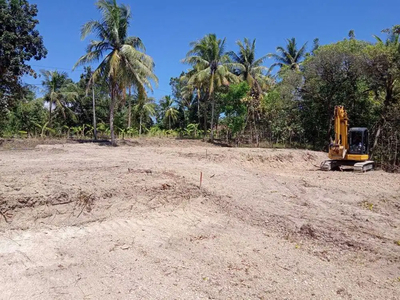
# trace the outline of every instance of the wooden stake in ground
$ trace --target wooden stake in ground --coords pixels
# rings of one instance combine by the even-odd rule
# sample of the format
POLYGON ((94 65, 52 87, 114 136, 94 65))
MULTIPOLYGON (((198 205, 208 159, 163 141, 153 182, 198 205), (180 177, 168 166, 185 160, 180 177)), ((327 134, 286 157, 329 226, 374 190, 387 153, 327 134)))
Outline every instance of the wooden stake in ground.
POLYGON ((203 175, 201 171, 200 176, 200 183, 199 187, 201 190, 202 185, 203 175))

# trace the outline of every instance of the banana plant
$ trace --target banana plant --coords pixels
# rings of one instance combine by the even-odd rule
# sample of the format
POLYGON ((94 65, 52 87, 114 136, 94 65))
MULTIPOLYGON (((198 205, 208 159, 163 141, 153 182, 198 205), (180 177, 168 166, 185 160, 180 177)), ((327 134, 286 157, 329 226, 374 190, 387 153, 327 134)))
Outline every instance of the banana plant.
POLYGON ((131 128, 133 127, 129 128, 128 128, 126 132, 126 134, 130 137, 137 136, 139 133, 137 129, 135 128, 131 128))
POLYGON ((86 131, 86 135, 93 136, 94 134, 94 128, 93 126, 89 124, 86 124, 84 125, 87 130, 86 131))
POLYGON ((74 135, 77 135, 78 138, 82 137, 81 136, 81 135, 83 128, 82 126, 74 126, 76 127, 71 127, 71 130, 74 135))
POLYGON ((42 138, 45 137, 45 133, 46 131, 50 133, 55 133, 55 130, 49 127, 46 126, 50 123, 48 121, 46 122, 42 125, 34 122, 34 125, 40 129, 41 133, 40 135, 42 138))
POLYGON ((185 131, 188 135, 193 137, 197 137, 198 131, 198 126, 200 125, 196 124, 188 124, 185 130, 185 131))
POLYGON ((126 132, 127 134, 127 129, 123 129, 118 127, 117 128, 119 132, 119 139, 120 139, 124 140, 125 138, 126 132))
POLYGON ((67 138, 70 138, 71 127, 70 127, 66 125, 65 126, 64 124, 63 129, 66 129, 67 131, 67 135, 66 133, 67 138))
POLYGON ((97 131, 107 135, 109 135, 110 131, 109 126, 104 123, 99 123, 97 126, 97 131))

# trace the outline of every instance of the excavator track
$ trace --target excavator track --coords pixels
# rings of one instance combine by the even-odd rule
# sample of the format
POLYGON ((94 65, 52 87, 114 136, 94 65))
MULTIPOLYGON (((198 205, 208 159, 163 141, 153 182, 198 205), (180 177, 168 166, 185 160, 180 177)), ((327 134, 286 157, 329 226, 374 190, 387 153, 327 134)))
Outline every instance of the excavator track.
POLYGON ((336 160, 326 160, 321 163, 320 169, 324 171, 333 171, 338 170, 343 171, 366 172, 374 169, 375 165, 374 161, 364 161, 360 162, 358 161, 336 160))

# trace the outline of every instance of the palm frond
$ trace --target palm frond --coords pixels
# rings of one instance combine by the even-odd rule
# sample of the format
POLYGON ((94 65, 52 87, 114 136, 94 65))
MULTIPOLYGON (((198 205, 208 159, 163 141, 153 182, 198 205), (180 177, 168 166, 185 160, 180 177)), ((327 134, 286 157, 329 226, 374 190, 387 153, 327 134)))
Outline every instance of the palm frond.
POLYGON ((304 56, 306 52, 307 41, 297 52, 294 58, 294 62, 296 63, 300 62, 300 61, 304 56))
POLYGON ((139 37, 127 37, 125 40, 125 44, 130 45, 136 49, 141 50, 145 52, 146 50, 146 49, 142 41, 139 37))
POLYGON ((379 37, 377 35, 373 35, 373 36, 376 40, 378 44, 383 44, 383 40, 379 37))

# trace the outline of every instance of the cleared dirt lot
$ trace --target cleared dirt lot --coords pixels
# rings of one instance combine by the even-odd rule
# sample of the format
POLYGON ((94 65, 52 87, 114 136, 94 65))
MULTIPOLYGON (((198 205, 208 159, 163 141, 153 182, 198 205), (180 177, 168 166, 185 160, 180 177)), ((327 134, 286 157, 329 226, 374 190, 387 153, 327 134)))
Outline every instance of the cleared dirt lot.
POLYGON ((400 240, 400 176, 379 171, 362 174, 343 172, 321 172, 316 168, 326 155, 322 153, 298 150, 245 149, 215 147, 200 142, 153 140, 137 140, 117 148, 92 144, 41 145, 30 151, 14 150, 0 151, 0 299, 396 299, 400 298, 400 246, 395 242, 400 240), (203 183, 200 190, 199 179, 202 171, 203 183))

